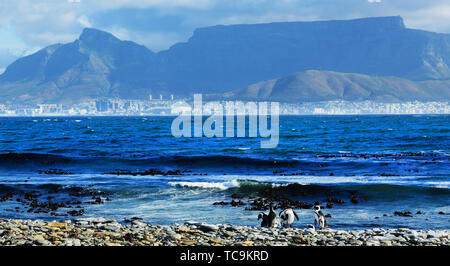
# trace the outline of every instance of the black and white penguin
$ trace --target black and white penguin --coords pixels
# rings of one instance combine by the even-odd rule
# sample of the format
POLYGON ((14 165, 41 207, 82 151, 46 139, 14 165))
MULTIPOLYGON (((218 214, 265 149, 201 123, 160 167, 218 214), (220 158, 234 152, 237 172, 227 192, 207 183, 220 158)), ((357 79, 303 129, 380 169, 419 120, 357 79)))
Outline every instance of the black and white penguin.
POLYGON ((279 227, 281 224, 281 220, 279 219, 274 211, 273 207, 274 205, 272 202, 270 205, 269 215, 262 212, 258 214, 258 220, 261 219, 261 227, 271 227, 269 228, 279 227))
POLYGON ((292 210, 294 209, 289 208, 279 213, 280 218, 283 220, 284 220, 284 226, 285 228, 292 227, 292 223, 294 222, 294 218, 296 218, 298 221, 299 219, 298 215, 292 210))
POLYGON ((280 225, 280 221, 277 216, 275 212, 274 211, 274 205, 272 202, 269 206, 270 208, 268 216, 269 227, 276 227, 280 225))
POLYGON ((325 217, 323 213, 321 211, 320 204, 315 204, 314 207, 315 225, 319 225, 320 229, 325 228, 327 226, 325 217))
POLYGON ((262 219, 261 223, 261 227, 268 227, 269 222, 268 219, 268 215, 262 212, 258 215, 258 220, 262 219))

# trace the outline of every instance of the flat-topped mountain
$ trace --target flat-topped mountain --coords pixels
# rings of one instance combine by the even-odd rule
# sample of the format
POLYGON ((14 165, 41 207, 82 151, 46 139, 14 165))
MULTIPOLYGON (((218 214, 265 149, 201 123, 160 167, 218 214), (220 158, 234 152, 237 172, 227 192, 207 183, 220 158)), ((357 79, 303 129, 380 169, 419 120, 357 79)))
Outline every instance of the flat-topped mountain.
MULTIPOLYGON (((401 17, 383 17, 350 20, 305 22, 291 22, 245 25, 215 26, 197 29, 187 42, 174 44, 170 49, 156 53, 143 46, 130 41, 122 41, 110 34, 96 29, 85 29, 78 39, 68 44, 55 44, 12 63, 0 77, 0 103, 72 103, 100 97, 118 97, 126 99, 147 99, 149 94, 173 94, 178 97, 190 96, 194 93, 222 93, 248 87, 252 84, 266 80, 277 79, 299 72, 310 70, 356 73, 374 76, 389 76, 417 81, 450 79, 450 35, 410 29, 406 28, 401 17)), ((321 95, 322 91, 317 91, 312 99, 326 99, 328 95, 321 95)), ((433 86, 443 86, 441 81, 436 81, 433 86)), ((301 99, 295 96, 285 95, 289 99, 301 99)), ((278 90, 280 98, 286 90, 278 90)), ((419 99, 424 94, 416 94, 419 99)), ((376 100, 384 100, 381 95, 376 100)))

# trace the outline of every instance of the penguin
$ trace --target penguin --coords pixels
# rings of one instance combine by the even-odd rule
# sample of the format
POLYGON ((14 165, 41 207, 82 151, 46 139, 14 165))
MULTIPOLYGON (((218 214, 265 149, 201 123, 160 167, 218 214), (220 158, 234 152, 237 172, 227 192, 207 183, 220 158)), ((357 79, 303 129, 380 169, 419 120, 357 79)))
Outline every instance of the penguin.
POLYGON ((273 209, 274 204, 272 202, 270 205, 270 209, 269 214, 266 214, 262 212, 258 214, 258 220, 262 219, 261 223, 261 227, 266 227, 273 228, 281 226, 281 221, 277 216, 273 209))
POLYGON ((315 230, 316 230, 314 225, 310 224, 308 224, 307 227, 308 229, 305 230, 308 232, 315 232, 315 230))
POLYGON ((327 225, 326 220, 324 215, 321 211, 320 204, 315 204, 314 207, 314 213, 315 219, 314 223, 316 226, 319 225, 320 229, 325 228, 327 225))
POLYGON ((279 217, 275 217, 275 221, 274 219, 272 227, 274 228, 277 228, 281 226, 282 224, 281 219, 279 217))
POLYGON ((285 228, 292 227, 292 223, 294 222, 294 218, 297 218, 295 219, 299 220, 299 218, 295 211, 294 211, 290 208, 287 209, 279 213, 280 218, 283 220, 284 220, 284 226, 285 228))
POLYGON ((258 220, 262 219, 261 223, 261 227, 268 227, 269 222, 268 219, 268 215, 262 212, 258 215, 258 220))
POLYGON ((277 216, 275 212, 274 211, 274 203, 271 203, 269 206, 270 208, 268 216, 268 226, 272 228, 275 227, 279 226, 280 222, 280 221, 277 216))

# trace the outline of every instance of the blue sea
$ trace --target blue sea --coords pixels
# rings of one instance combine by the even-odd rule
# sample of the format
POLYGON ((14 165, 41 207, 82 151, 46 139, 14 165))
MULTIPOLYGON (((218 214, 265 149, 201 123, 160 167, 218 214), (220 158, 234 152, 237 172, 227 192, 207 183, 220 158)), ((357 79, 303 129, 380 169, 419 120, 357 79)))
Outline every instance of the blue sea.
MULTIPOLYGON (((311 204, 319 200, 325 207, 327 198, 338 198, 346 202, 323 210, 332 217, 327 220, 331 228, 338 229, 391 228, 406 227, 418 229, 450 229, 450 115, 354 116, 281 116, 279 146, 273 149, 261 149, 259 138, 174 138, 170 130, 173 117, 43 117, 0 118, 0 197, 6 196, 0 203, 0 218, 62 220, 74 218, 66 212, 84 209, 83 217, 108 217, 120 220, 137 216, 150 223, 163 224, 181 223, 191 220, 210 223, 228 223, 255 226, 260 225, 257 217, 260 210, 249 210, 249 202, 268 191, 293 184, 301 184, 307 191, 290 191, 289 198, 311 204), (78 195, 79 202, 60 207, 52 212, 35 212, 38 207, 30 207, 19 199, 28 193, 35 193, 35 202, 73 201, 74 192, 80 192, 80 188, 86 189, 78 195), (215 202, 229 202, 239 199, 243 201, 243 206, 214 205, 215 202), (140 174, 150 169, 156 169, 162 172, 180 170, 174 174, 140 174), (100 195, 104 204, 88 204, 92 194, 92 199, 100 195), (395 211, 412 213, 408 217, 393 215, 395 211), (359 202, 351 203, 351 197, 355 195, 359 202)), ((313 222, 313 211, 307 208, 296 210, 301 220, 294 222, 294 227, 305 227, 313 222)))

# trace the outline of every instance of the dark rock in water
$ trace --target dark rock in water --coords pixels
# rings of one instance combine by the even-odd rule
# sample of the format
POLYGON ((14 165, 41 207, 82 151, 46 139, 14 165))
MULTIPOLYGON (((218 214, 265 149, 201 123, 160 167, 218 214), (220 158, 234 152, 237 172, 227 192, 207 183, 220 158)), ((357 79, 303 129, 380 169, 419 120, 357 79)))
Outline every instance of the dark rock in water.
POLYGON ((441 211, 437 213, 440 215, 445 215, 447 214, 441 211))
POLYGON ((331 214, 327 214, 326 213, 325 218, 332 218, 331 214))
POLYGON ((125 218, 123 221, 126 223, 130 223, 134 221, 143 220, 143 218, 137 217, 133 217, 130 219, 125 218))
POLYGON ((357 204, 359 203, 359 201, 357 197, 356 196, 352 196, 350 200, 352 203, 357 204))
POLYGON ((66 213, 72 216, 81 216, 83 215, 85 211, 82 209, 78 211, 76 210, 69 211, 66 213))
POLYGON ((345 201, 342 200, 337 198, 329 198, 322 201, 325 202, 332 203, 341 204, 345 204, 345 201))
POLYGON ((214 202, 213 205, 223 205, 221 206, 225 205, 229 205, 229 203, 222 201, 220 202, 214 202))
POLYGON ((395 216, 408 217, 412 217, 412 213, 408 211, 404 212, 395 211, 394 214, 395 216))
POLYGON ((416 212, 417 215, 423 214, 423 212, 419 210, 419 211, 416 212))
POLYGON ((103 191, 76 186, 65 187, 60 185, 52 184, 45 184, 43 185, 31 186, 34 190, 30 190, 28 186, 21 190, 1 196, 0 201, 12 200, 25 206, 22 210, 18 207, 14 208, 16 212, 25 212, 36 214, 47 214, 53 216, 80 216, 84 215, 85 211, 81 206, 83 203, 79 198, 92 197, 93 201, 87 203, 94 204, 104 203, 102 198, 95 195, 105 195, 109 193, 103 191), (63 209, 68 209, 71 208, 74 210, 60 210, 63 209), (79 205, 76 207, 73 205, 79 205))
POLYGON ((92 204, 104 204, 104 202, 102 198, 101 197, 97 197, 93 196, 92 199, 94 200, 88 201, 85 203, 92 204))
POLYGON ((231 204, 233 207, 242 206, 246 204, 241 200, 238 201, 232 200, 231 204))
POLYGON ((70 175, 73 173, 59 169, 51 169, 49 170, 38 170, 39 175, 40 174, 53 175, 70 175))
POLYGON ((166 172, 156 169, 148 169, 150 170, 140 171, 135 171, 135 172, 128 170, 118 170, 114 172, 106 172, 103 174, 114 175, 122 175, 141 176, 151 176, 160 175, 165 176, 182 175, 189 171, 182 171, 178 169, 173 171, 170 170, 166 172))
POLYGON ((333 208, 333 204, 331 202, 327 202, 326 207, 327 208, 333 208))

